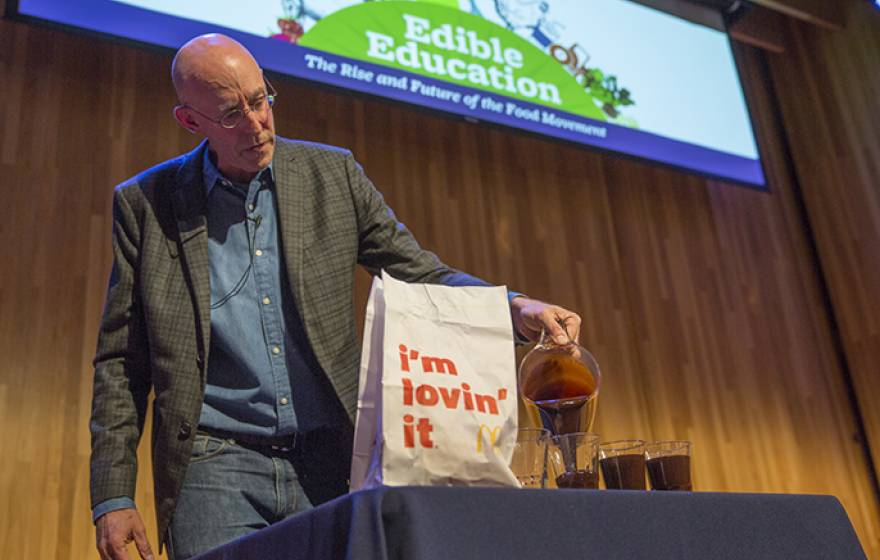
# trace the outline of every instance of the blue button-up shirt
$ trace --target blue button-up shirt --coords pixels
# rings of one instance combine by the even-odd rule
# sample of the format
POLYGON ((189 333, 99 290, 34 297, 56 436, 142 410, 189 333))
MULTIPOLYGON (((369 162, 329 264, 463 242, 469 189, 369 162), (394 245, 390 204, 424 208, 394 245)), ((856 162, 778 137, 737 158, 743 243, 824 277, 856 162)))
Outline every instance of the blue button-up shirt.
POLYGON ((272 166, 260 172, 248 185, 236 185, 223 176, 212 162, 206 149, 203 170, 207 199, 208 242, 211 294, 211 339, 206 388, 200 422, 203 427, 256 436, 272 436, 312 430, 338 422, 340 409, 312 355, 287 285, 279 239, 272 166))
POLYGON ((255 435, 291 434, 298 426, 293 406, 291 384, 285 357, 291 349, 285 338, 286 327, 282 311, 281 267, 274 201, 272 167, 265 169, 246 185, 236 185, 221 175, 205 151, 204 178, 207 193, 207 215, 211 297, 211 342, 203 407, 199 424, 205 427, 255 435))

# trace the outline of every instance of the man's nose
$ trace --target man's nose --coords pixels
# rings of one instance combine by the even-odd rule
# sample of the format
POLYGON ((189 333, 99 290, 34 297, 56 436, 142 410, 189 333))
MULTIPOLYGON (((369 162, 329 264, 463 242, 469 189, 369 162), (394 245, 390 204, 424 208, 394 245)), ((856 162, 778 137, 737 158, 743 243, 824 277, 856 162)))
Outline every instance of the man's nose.
POLYGON ((263 129, 263 119, 260 113, 249 108, 246 108, 244 112, 244 116, 242 120, 243 128, 246 130, 258 131, 263 129))

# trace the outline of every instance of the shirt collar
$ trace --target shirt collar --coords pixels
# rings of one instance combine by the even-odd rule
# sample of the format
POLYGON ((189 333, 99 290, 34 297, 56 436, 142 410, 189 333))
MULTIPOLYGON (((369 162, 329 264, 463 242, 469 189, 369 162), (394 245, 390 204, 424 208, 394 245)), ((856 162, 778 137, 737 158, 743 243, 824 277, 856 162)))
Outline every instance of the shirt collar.
MULTIPOLYGON (((206 193, 209 197, 214 186, 218 180, 223 180, 227 181, 231 184, 235 184, 223 175, 212 161, 209 154, 210 150, 205 148, 203 158, 203 180, 206 193)), ((271 179, 274 183, 274 173, 273 164, 271 161, 269 166, 258 174, 257 178, 268 171, 271 179)))

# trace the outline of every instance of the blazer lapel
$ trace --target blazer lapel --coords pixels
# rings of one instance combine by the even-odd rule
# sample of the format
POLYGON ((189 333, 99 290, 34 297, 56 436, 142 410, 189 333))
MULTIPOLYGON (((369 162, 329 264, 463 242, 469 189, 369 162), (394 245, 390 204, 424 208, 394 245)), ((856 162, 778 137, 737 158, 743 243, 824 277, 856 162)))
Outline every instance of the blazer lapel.
POLYGON ((305 185, 301 172, 295 167, 293 148, 287 144, 279 141, 277 145, 273 163, 273 169, 275 174, 276 194, 279 227, 287 276, 293 292, 295 304, 305 322, 303 274, 304 226, 304 209, 305 185))
POLYGON ((208 258, 208 243, 206 210, 207 196, 203 183, 202 163, 207 143, 203 142, 186 156, 175 178, 175 184, 171 199, 179 235, 175 242, 181 265, 192 298, 197 324, 199 369, 203 374, 210 342, 210 282, 208 258))

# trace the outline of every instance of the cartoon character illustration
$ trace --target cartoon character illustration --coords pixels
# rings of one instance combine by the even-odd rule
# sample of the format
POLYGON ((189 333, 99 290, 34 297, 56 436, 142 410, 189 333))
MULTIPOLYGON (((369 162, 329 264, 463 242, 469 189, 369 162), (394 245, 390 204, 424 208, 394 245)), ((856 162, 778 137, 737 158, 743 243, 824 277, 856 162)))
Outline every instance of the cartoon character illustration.
POLYGON ((280 32, 271 34, 271 38, 277 39, 296 44, 304 33, 327 14, 337 11, 354 3, 350 0, 338 0, 334 2, 323 2, 322 7, 325 13, 320 12, 306 5, 306 0, 281 0, 283 15, 277 19, 277 24, 280 32))
POLYGON ((302 25, 296 20, 283 17, 276 20, 281 33, 274 34, 269 37, 282 40, 292 43, 290 44, 296 44, 304 32, 302 25))
POLYGON ((535 28, 539 27, 545 18, 549 7, 548 3, 543 0, 495 0, 495 7, 498 14, 509 29, 521 35, 530 36, 535 28))
POLYGON ((564 27, 560 22, 551 20, 547 17, 550 10, 549 3, 545 0, 469 0, 469 8, 462 8, 472 14, 502 25, 543 49, 545 49, 559 38, 564 27))
POLYGON ((593 99, 596 104, 611 121, 624 123, 635 128, 637 124, 620 112, 623 108, 635 105, 635 101, 627 88, 621 87, 616 76, 607 74, 597 67, 588 66, 591 56, 585 48, 576 43, 565 46, 561 39, 564 28, 564 24, 550 18, 551 7, 549 0, 469 0, 470 13, 504 26, 531 42, 546 52, 566 69, 593 99))
POLYGON ((297 20, 303 16, 304 6, 304 0, 282 0, 283 16, 278 18, 277 23, 280 33, 270 35, 271 38, 285 41, 295 45, 304 33, 304 26, 297 20))
POLYGON ((495 8, 499 16, 504 22, 507 28, 545 48, 551 44, 561 33, 562 24, 548 19, 549 4, 543 0, 494 0, 495 8))

